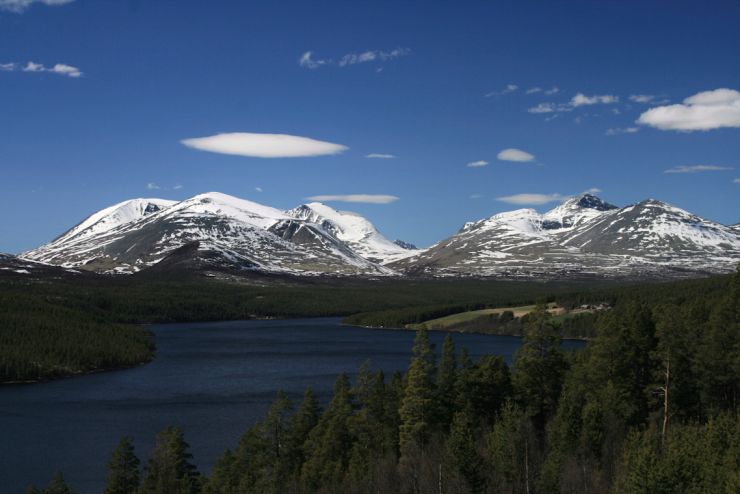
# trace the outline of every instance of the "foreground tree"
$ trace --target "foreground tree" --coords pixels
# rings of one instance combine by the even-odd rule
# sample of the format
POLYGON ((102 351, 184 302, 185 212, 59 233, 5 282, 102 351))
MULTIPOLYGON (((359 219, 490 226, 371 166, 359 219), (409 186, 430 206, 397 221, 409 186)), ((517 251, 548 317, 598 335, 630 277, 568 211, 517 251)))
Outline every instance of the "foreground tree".
POLYGON ((192 456, 189 452, 189 446, 185 441, 182 429, 175 427, 168 427, 158 434, 152 454, 146 469, 146 474, 141 490, 143 494, 197 494, 200 490, 200 480, 196 467, 191 462, 192 456))
POLYGON ((431 433, 434 414, 434 355, 431 347, 426 329, 420 329, 417 333, 413 349, 413 357, 407 374, 404 395, 399 412, 401 422, 399 431, 401 455, 403 459, 405 451, 411 443, 416 443, 422 450, 431 433))
POLYGON ((117 447, 114 451, 108 465, 108 473, 106 486, 104 494, 135 494, 140 485, 140 475, 139 470, 140 460, 135 456, 132 440, 129 436, 124 436, 120 441, 117 447))
POLYGON ((533 312, 529 314, 526 326, 523 345, 517 354, 515 362, 514 387, 519 402, 525 409, 533 421, 538 431, 543 432, 546 421, 555 413, 567 365, 563 354, 560 348, 560 338, 556 330, 550 322, 550 316, 544 304, 538 304, 533 312))
POLYGON ((44 492, 44 494, 74 494, 74 491, 67 485, 61 472, 56 472, 53 477, 50 484, 44 492))

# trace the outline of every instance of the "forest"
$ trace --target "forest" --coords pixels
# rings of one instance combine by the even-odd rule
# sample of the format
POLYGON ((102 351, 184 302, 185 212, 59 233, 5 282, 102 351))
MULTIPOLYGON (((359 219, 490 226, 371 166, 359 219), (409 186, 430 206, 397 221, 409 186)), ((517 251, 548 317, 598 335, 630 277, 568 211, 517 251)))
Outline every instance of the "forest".
POLYGON ((367 311, 435 304, 434 310, 465 310, 470 307, 532 302, 538 298, 574 289, 572 284, 525 283, 466 280, 460 281, 396 281, 302 280, 268 279, 245 284, 187 278, 86 276, 80 279, 0 277, 0 382, 28 382, 131 366, 150 361, 155 355, 154 343, 142 324, 270 318, 341 316, 367 311))
MULTIPOLYGON (((365 363, 352 381, 346 373, 338 375, 330 402, 320 404, 309 388, 296 404, 280 391, 263 419, 244 432, 235 450, 226 450, 208 475, 200 473, 190 454, 184 431, 174 426, 160 432, 146 462, 140 459, 130 438, 124 437, 109 459, 105 494, 384 493, 736 493, 740 491, 740 426, 737 401, 740 382, 740 271, 733 276, 707 282, 674 283, 614 291, 613 309, 594 316, 594 336, 583 350, 565 354, 560 347, 561 335, 542 302, 524 323, 524 342, 510 367, 498 356, 485 356, 473 362, 449 335, 440 350, 433 348, 423 327, 417 333, 406 373, 387 376, 365 363)), ((58 472, 46 490, 30 487, 28 493, 60 494, 73 492, 58 472)))

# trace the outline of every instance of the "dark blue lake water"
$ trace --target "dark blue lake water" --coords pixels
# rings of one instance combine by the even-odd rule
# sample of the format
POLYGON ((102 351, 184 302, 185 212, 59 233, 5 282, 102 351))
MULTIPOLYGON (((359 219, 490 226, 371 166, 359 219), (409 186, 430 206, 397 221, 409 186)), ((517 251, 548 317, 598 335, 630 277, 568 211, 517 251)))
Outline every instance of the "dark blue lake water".
MULTIPOLYGON (((200 470, 207 472, 225 448, 234 446, 243 432, 264 414, 279 388, 298 400, 307 386, 311 386, 323 402, 329 398, 334 380, 342 370, 354 374, 362 363, 369 359, 374 369, 383 369, 387 375, 407 367, 414 334, 406 331, 378 330, 341 326, 338 319, 307 319, 302 320, 201 323, 152 326, 158 349, 155 362, 134 369, 89 375, 46 383, 0 387, 0 493, 22 493, 30 483, 45 487, 55 470, 61 470, 77 494, 101 493, 103 489, 108 458, 121 436, 128 434, 134 438, 137 454, 143 461, 151 450, 155 434, 168 425, 182 426, 200 470)), ((510 362, 522 342, 518 337, 454 334, 455 345, 467 347, 474 358, 487 354, 501 355, 510 362)), ((440 349, 445 333, 431 332, 430 338, 440 349)), ((579 348, 583 342, 566 341, 564 348, 579 348)))

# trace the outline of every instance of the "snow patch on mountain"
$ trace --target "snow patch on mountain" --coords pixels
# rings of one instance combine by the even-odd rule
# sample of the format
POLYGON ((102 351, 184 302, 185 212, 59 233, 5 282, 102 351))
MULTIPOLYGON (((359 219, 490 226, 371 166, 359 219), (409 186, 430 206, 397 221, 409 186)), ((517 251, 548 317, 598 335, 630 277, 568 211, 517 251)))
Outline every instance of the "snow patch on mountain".
POLYGON ((419 253, 418 249, 410 249, 389 240, 377 231, 374 225, 365 218, 356 213, 348 211, 339 211, 319 202, 312 202, 287 211, 287 215, 319 225, 360 255, 365 258, 377 263, 384 264, 408 257, 419 253))
POLYGON ((54 240, 59 243, 66 242, 72 239, 79 239, 101 234, 112 229, 139 219, 145 216, 170 207, 177 203, 175 201, 153 198, 148 199, 138 198, 124 201, 94 213, 77 225, 54 240))

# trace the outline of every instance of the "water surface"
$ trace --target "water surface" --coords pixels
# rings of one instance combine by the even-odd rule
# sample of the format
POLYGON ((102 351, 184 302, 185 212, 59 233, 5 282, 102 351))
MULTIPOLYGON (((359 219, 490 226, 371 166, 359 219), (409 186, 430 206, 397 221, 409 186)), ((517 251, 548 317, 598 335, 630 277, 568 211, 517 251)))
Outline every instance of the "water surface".
MULTIPOLYGON (((388 377, 394 370, 406 370, 414 337, 412 332, 340 326, 338 318, 177 324, 152 326, 158 348, 156 360, 149 364, 128 370, 103 373, 38 384, 0 387, 0 493, 22 493, 31 482, 45 487, 55 470, 61 470, 77 494, 101 493, 103 489, 109 455, 123 434, 133 436, 138 457, 147 458, 157 432, 169 425, 182 425, 199 469, 207 472, 226 447, 233 447, 243 432, 265 413, 278 389, 283 389, 297 402, 307 386, 312 386, 322 402, 328 400, 335 377, 344 370, 353 375, 362 363, 369 359, 374 369, 383 369, 388 377)), ((455 345, 467 347, 473 359, 485 354, 502 355, 509 363, 521 343, 518 337, 454 334, 455 345)), ((439 349, 446 333, 432 332, 429 336, 439 349)), ((564 342, 566 349, 581 346, 582 342, 564 342)))

